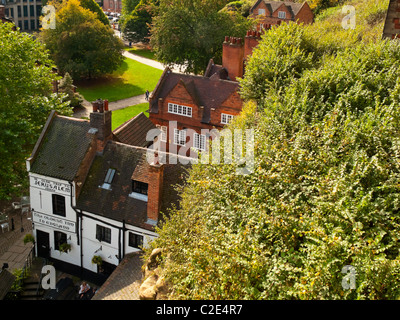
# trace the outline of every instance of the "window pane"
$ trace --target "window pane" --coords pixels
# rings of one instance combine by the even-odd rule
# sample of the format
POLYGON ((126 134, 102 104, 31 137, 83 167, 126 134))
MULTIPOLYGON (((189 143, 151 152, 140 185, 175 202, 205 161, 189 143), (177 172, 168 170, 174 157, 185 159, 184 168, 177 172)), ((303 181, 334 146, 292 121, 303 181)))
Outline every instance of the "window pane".
POLYGON ((64 243, 67 243, 67 234, 58 231, 54 231, 54 246, 55 250, 59 250, 60 245, 64 243))
POLYGON ((167 142, 165 141, 167 141, 167 127, 165 126, 161 126, 161 130, 162 132, 161 137, 161 141, 167 142))
POLYGON ((139 247, 143 246, 143 236, 130 232, 129 235, 129 241, 128 245, 135 248, 141 248, 139 247))
POLYGON ((134 192, 146 195, 148 194, 148 184, 146 183, 134 180, 133 181, 133 187, 132 185, 133 192, 134 192))
POLYGON ((109 228, 98 225, 96 225, 96 239, 100 241, 105 241, 103 242, 111 243, 111 229, 109 228))
POLYGON ((52 196, 53 214, 63 216, 65 217, 66 212, 65 207, 65 197, 60 195, 54 194, 52 196))

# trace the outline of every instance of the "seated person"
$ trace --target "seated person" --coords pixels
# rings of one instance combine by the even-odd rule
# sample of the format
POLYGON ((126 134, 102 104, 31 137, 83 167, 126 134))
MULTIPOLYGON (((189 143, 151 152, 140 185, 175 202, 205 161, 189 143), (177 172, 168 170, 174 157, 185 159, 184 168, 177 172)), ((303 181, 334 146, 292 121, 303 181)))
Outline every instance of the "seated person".
POLYGON ((90 289, 91 289, 89 285, 85 282, 82 282, 81 287, 80 285, 79 295, 79 299, 83 299, 85 298, 87 293, 89 293, 90 289))

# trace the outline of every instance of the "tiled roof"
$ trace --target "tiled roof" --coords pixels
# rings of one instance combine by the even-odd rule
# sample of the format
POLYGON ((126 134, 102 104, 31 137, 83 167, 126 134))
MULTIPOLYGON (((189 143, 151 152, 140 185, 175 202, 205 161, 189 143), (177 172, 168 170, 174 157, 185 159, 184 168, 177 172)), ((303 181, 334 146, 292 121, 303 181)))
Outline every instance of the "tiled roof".
POLYGON ((143 264, 140 255, 144 252, 140 251, 133 253, 127 254, 103 285, 101 286, 92 299, 93 300, 139 300, 139 290, 143 276, 141 268, 143 264))
POLYGON ((282 4, 285 4, 291 12, 292 13, 292 17, 294 18, 300 10, 304 4, 305 3, 297 3, 289 1, 270 1, 260 0, 255 3, 255 4, 250 10, 251 13, 255 7, 262 1, 264 1, 264 2, 271 13, 275 12, 282 4))
POLYGON ((204 77, 209 77, 216 76, 220 78, 220 79, 227 80, 228 78, 228 72, 222 65, 218 65, 214 63, 213 59, 210 59, 209 63, 204 74, 204 77))
MULTIPOLYGON (((124 221, 128 224, 143 228, 149 230, 154 230, 153 226, 146 224, 147 218, 147 202, 136 199, 129 196, 132 190, 132 181, 131 177, 137 166, 144 166, 149 165, 146 158, 147 149, 128 145, 116 142, 110 141, 105 146, 103 154, 96 156, 90 169, 88 175, 81 192, 78 198, 76 207, 81 210, 109 218, 118 221, 124 221), (107 190, 100 187, 103 183, 106 175, 109 168, 114 168, 116 172, 111 186, 111 190, 107 190)), ((184 167, 179 164, 164 164, 164 175, 163 190, 161 202, 161 207, 164 212, 173 204, 177 204, 178 200, 178 195, 176 190, 172 186, 183 182, 184 167)), ((162 216, 160 216, 158 221, 162 221, 162 216)))
POLYGON ((30 170, 31 172, 68 181, 73 181, 83 160, 95 135, 88 133, 90 126, 89 122, 73 118, 58 116, 56 115, 50 124, 48 130, 44 135, 41 144, 38 148, 30 170))
POLYGON ((163 74, 156 88, 153 93, 150 104, 150 113, 158 113, 158 98, 165 98, 174 87, 181 81, 184 83, 186 89, 198 106, 204 106, 202 122, 205 123, 210 123, 210 112, 211 108, 217 109, 228 97, 238 89, 239 85, 238 83, 234 81, 224 80, 219 77, 213 77, 215 76, 208 77, 174 73, 168 69, 163 74))
POLYGON ((148 147, 151 143, 151 141, 146 141, 146 135, 149 130, 157 128, 156 127, 145 114, 142 112, 130 120, 126 122, 117 128, 113 131, 114 135, 119 142, 130 145, 135 146, 144 147, 148 147))

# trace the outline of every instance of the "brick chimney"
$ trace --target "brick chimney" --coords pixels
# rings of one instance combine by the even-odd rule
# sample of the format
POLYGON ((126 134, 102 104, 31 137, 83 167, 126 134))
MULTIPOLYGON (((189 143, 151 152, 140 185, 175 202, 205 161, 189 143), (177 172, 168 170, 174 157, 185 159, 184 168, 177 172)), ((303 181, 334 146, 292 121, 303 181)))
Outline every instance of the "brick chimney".
POLYGON ((244 51, 244 59, 247 60, 251 55, 253 50, 258 44, 260 40, 260 36, 261 36, 260 32, 252 30, 249 31, 248 30, 245 38, 244 51))
POLYGON ((155 154, 155 160, 150 164, 148 174, 149 179, 148 188, 147 218, 147 223, 152 224, 156 224, 158 220, 161 207, 162 191, 163 187, 164 169, 164 165, 159 163, 157 154, 155 154))
POLYGON ((141 161, 136 167, 133 173, 131 178, 133 181, 137 181, 147 183, 148 187, 147 192, 147 219, 146 223, 152 225, 156 225, 159 217, 159 213, 161 208, 161 204, 163 184, 164 178, 164 165, 160 161, 159 153, 155 152, 146 155, 146 160, 141 161))
POLYGON ((222 66, 228 70, 228 75, 231 81, 236 81, 236 77, 243 77, 244 68, 243 55, 244 53, 242 39, 240 38, 230 37, 226 36, 223 45, 222 66))
MULTIPOLYGON (((92 101, 93 112, 90 113, 90 126, 97 130, 97 151, 101 152, 104 148, 107 141, 112 139, 112 126, 111 122, 112 118, 112 112, 104 109, 104 100, 99 99, 93 102, 92 101)), ((106 108, 108 109, 108 102, 107 100, 106 108)))

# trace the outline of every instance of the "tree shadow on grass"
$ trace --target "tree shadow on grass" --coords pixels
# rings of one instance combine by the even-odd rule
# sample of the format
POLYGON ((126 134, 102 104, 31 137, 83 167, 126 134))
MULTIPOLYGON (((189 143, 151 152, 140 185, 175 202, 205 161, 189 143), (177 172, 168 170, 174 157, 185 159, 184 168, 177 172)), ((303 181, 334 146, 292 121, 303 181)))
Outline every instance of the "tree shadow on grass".
POLYGON ((76 82, 77 90, 80 94, 82 94, 87 101, 93 101, 97 99, 108 99, 110 102, 128 98, 139 95, 144 94, 145 89, 127 82, 123 79, 112 76, 106 76, 106 77, 76 82))

